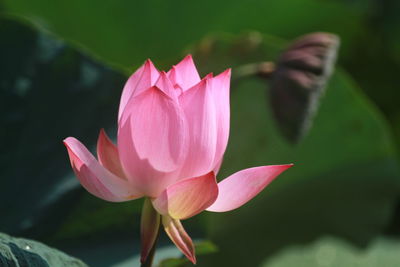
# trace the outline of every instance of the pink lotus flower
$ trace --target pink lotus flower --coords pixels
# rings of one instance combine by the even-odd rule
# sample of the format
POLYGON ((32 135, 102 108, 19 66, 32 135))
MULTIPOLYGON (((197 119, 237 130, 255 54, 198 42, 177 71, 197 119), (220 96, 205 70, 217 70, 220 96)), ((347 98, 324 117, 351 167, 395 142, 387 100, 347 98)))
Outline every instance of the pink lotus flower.
POLYGON ((224 212, 238 208, 254 197, 261 191, 277 176, 292 165, 275 165, 250 168, 240 171, 217 183, 216 178, 228 142, 230 113, 229 99, 230 77, 231 73, 230 68, 214 78, 211 73, 201 80, 191 56, 188 56, 166 73, 156 69, 149 59, 128 80, 123 90, 119 108, 117 145, 113 144, 102 129, 100 133, 97 146, 98 161, 83 144, 73 137, 69 137, 64 140, 73 170, 84 188, 92 194, 107 201, 120 202, 146 197, 142 217, 142 248, 141 261, 145 261, 156 239, 159 226, 161 221, 167 234, 188 259, 195 263, 195 253, 192 241, 182 226, 180 220, 189 218, 205 210, 216 212, 224 212))

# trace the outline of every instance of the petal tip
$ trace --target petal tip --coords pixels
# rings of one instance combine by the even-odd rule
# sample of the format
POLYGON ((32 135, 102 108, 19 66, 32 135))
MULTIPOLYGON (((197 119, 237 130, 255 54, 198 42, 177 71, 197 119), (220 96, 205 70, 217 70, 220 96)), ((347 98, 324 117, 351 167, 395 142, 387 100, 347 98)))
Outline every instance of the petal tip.
POLYGON ((106 138, 106 140, 110 140, 105 131, 104 128, 101 128, 99 132, 98 141, 99 142, 104 141, 106 138))
POLYGON ((284 165, 272 165, 249 168, 249 169, 242 170, 230 176, 222 181, 218 184, 219 190, 219 194, 217 199, 211 206, 207 208, 208 211, 219 212, 224 212, 236 209, 245 204, 257 195, 277 177, 289 168, 293 166, 293 164, 286 164, 284 165))
POLYGON ((150 60, 152 59, 146 59, 144 65, 149 66, 150 65, 154 65, 152 61, 150 60))
POLYGON ((195 255, 191 255, 193 256, 187 258, 194 264, 198 263, 197 262, 195 255))
POLYGON ((283 167, 285 169, 287 169, 292 167, 296 164, 292 163, 287 163, 289 164, 277 165, 283 167))
POLYGON ((214 77, 217 78, 217 77, 222 79, 222 80, 226 79, 230 80, 231 75, 232 71, 232 70, 233 69, 229 68, 227 69, 216 76, 214 77))
POLYGON ((193 61, 193 57, 192 54, 187 54, 189 55, 186 55, 184 59, 191 60, 193 61))
POLYGON ((72 137, 68 137, 63 140, 63 144, 68 148, 70 147, 72 142, 74 142, 78 141, 76 138, 72 137))

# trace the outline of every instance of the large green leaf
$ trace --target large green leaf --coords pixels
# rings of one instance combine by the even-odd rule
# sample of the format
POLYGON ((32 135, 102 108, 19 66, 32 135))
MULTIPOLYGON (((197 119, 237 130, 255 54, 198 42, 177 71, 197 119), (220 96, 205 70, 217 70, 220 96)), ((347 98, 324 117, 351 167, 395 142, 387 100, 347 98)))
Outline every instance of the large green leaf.
POLYGON ((351 48, 354 39, 361 30, 362 16, 360 11, 332 1, 304 0, 264 1, 251 0, 245 2, 237 0, 227 2, 210 0, 198 1, 184 1, 176 0, 167 2, 160 0, 138 1, 102 1, 88 0, 84 1, 76 0, 54 2, 50 0, 27 1, 21 0, 5 0, 4 4, 7 12, 28 17, 34 20, 38 24, 50 30, 71 41, 79 43, 91 52, 111 62, 125 67, 139 64, 148 57, 155 58, 157 62, 170 62, 179 56, 188 45, 199 40, 210 32, 224 32, 237 33, 250 29, 272 34, 287 38, 291 38, 312 31, 331 31, 339 34, 343 40, 346 48, 351 48))
POLYGON ((125 80, 125 76, 97 63, 76 50, 66 46, 58 40, 37 31, 27 24, 10 19, 0 18, 0 83, 0 119, 2 127, 0 131, 0 189, 0 211, 1 215, 0 230, 9 233, 44 234, 56 229, 76 202, 83 191, 72 174, 65 148, 61 141, 68 136, 76 136, 90 147, 94 145, 100 128, 114 125, 120 92, 125 80))
POLYGON ((373 242, 367 249, 363 250, 358 249, 340 240, 332 238, 324 238, 304 247, 294 246, 290 247, 279 253, 270 259, 266 260, 262 267, 290 267, 294 266, 301 267, 334 267, 338 266, 355 267, 397 266, 400 265, 399 253, 400 247, 400 242, 397 240, 393 240, 381 238, 373 242))
POLYGON ((0 266, 5 267, 48 267, 52 266, 67 267, 86 267, 87 265, 78 259, 71 257, 62 252, 50 247, 36 241, 25 239, 12 237, 6 234, 0 233, 0 266))

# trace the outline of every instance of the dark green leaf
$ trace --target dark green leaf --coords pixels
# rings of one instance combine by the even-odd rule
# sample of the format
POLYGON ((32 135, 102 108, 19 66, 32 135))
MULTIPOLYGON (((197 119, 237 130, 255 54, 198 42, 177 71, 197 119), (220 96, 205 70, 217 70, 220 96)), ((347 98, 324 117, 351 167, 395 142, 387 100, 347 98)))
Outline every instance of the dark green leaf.
POLYGON ((36 241, 20 238, 16 238, 0 233, 0 266, 5 267, 49 267, 53 266, 66 267, 86 267, 87 265, 75 258, 71 257, 60 251, 56 250, 36 241))
POLYGON ((187 259, 181 258, 167 258, 169 259, 162 260, 159 265, 159 267, 187 267, 191 265, 193 265, 187 259))
POLYGON ((60 41, 33 29, 28 25, 10 19, 0 18, 0 58, 0 121, 4 130, 0 131, 0 177, 0 213, 4 215, 0 221, 0 230, 11 233, 29 232, 36 235, 50 232, 56 228, 76 202, 82 190, 77 180, 72 175, 67 156, 62 140, 68 136, 76 136, 90 147, 94 145, 100 128, 107 128, 115 123, 119 95, 125 81, 125 77, 66 46, 60 41))
MULTIPOLYGON (((215 244, 208 240, 204 240, 206 241, 195 242, 195 248, 196 254, 197 256, 210 254, 215 253, 219 250, 218 249, 215 244)), ((183 258, 169 258, 165 259, 160 262, 159 267, 181 267, 192 266, 191 262, 185 258, 181 257, 183 258)))
POLYGON ((214 243, 209 240, 204 240, 206 241, 195 242, 195 245, 196 255, 203 255, 210 254, 218 252, 218 248, 214 243))
POLYGON ((270 259, 266 260, 262 267, 288 267, 292 266, 303 267, 319 267, 323 266, 330 267, 340 266, 353 267, 365 267, 388 266, 398 266, 400 263, 399 257, 400 243, 396 240, 385 239, 381 238, 373 242, 367 249, 363 250, 353 247, 347 243, 337 239, 331 238, 324 238, 304 247, 294 246, 286 249, 270 259))
POLYGON ((210 32, 227 32, 236 34, 250 29, 267 33, 290 39, 312 31, 325 31, 337 33, 350 48, 362 25, 362 13, 343 4, 331 1, 305 0, 265 1, 249 0, 245 4, 240 0, 234 0, 229 2, 208 0, 200 1, 163 1, 159 0, 139 1, 102 1, 88 0, 84 1, 74 0, 63 2, 56 2, 49 0, 26 1, 20 0, 5 0, 5 7, 8 13, 20 15, 31 18, 37 24, 48 29, 62 37, 84 47, 109 62, 125 67, 137 66, 148 57, 155 59, 157 63, 172 63, 182 52, 189 45, 198 41, 210 32))

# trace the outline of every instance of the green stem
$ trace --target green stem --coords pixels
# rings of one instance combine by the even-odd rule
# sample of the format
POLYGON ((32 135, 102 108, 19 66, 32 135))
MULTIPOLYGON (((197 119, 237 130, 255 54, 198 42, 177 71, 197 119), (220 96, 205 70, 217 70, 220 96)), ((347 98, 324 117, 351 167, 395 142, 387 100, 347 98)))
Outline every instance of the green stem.
POLYGON ((233 82, 236 83, 246 78, 256 76, 264 78, 270 78, 276 68, 275 63, 271 62, 258 62, 260 63, 255 63, 243 65, 236 68, 232 76, 234 78, 233 82))
POLYGON ((158 230, 157 236, 154 242, 153 247, 152 247, 146 260, 144 263, 141 263, 141 267, 152 267, 153 262, 156 249, 158 240, 159 238, 161 226, 160 226, 158 230))

